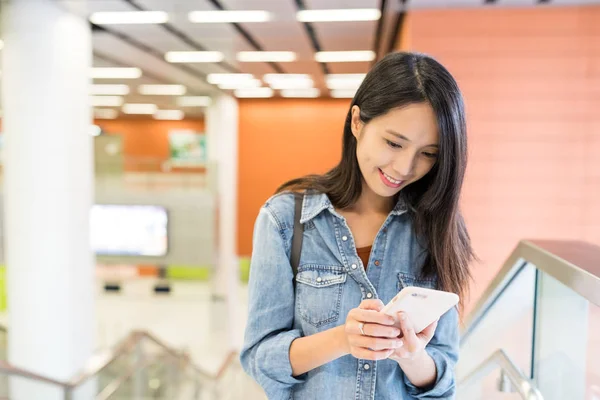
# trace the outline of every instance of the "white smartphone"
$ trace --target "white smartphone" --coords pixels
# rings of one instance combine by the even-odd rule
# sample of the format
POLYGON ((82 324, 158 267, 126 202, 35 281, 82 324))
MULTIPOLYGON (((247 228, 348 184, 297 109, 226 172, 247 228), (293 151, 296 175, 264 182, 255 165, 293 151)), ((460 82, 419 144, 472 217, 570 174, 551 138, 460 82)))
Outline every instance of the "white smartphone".
POLYGON ((459 296, 454 293, 420 287, 408 286, 402 289, 381 311, 386 314, 394 317, 401 311, 407 313, 414 326, 415 332, 419 333, 428 326, 439 318, 453 307, 458 304, 459 296))

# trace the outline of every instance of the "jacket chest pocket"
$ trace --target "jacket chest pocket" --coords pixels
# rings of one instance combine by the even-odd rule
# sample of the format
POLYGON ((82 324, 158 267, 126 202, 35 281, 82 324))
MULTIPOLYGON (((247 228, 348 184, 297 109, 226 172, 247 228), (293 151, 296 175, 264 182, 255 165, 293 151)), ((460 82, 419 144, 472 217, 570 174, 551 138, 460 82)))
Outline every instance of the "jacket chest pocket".
POLYGON ((436 289, 436 281, 433 279, 424 279, 418 278, 411 274, 400 272, 398 275, 397 290, 399 291, 408 286, 414 286, 427 288, 432 289, 436 289))
POLYGON ((347 278, 347 274, 343 266, 326 266, 320 265, 308 264, 300 267, 296 279, 296 303, 297 311, 301 318, 308 323, 316 327, 336 322, 339 318, 343 288, 347 278))

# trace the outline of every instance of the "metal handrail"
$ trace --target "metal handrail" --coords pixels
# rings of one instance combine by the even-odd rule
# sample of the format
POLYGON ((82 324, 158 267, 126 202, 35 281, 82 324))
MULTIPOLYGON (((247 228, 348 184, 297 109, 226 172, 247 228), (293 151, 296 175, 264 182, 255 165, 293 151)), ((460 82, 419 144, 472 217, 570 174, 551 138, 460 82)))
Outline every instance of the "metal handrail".
POLYGON ((600 306, 600 257, 600 247, 589 243, 578 241, 527 240, 521 240, 504 264, 500 271, 489 285, 473 309, 465 319, 461 331, 461 342, 464 342, 484 318, 487 312, 498 300, 510 283, 528 263, 534 264, 537 269, 551 276, 596 305, 600 306))
POLYGON ((495 352, 487 359, 480 364, 475 368, 464 378, 459 381, 459 386, 465 387, 479 380, 483 377, 487 375, 496 368, 499 367, 503 370, 515 389, 520 394, 523 399, 530 400, 543 400, 543 396, 530 379, 528 379, 525 375, 502 349, 495 352))
MULTIPOLYGON (((208 372, 192 362, 191 358, 186 354, 171 347, 147 331, 133 331, 113 348, 92 356, 83 369, 74 377, 68 381, 61 381, 22 369, 0 360, 0 374, 13 375, 58 386, 65 390, 65 398, 70 399, 74 389, 103 371, 118 359, 133 352, 142 341, 147 340, 155 344, 171 357, 181 362, 182 368, 189 367, 195 373, 202 377, 216 382, 221 379, 237 357, 237 351, 230 351, 216 374, 208 372)), ((143 363, 135 366, 132 370, 128 370, 121 376, 115 378, 115 390, 135 372, 147 365, 143 363)))

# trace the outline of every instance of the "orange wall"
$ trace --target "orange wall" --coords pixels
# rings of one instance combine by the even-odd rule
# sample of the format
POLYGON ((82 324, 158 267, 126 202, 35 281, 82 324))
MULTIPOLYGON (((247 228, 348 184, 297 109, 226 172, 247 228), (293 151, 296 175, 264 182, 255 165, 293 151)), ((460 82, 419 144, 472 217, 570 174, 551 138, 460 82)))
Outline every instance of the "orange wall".
POLYGON ((279 185, 290 179, 311 173, 323 173, 336 164, 340 160, 343 126, 350 103, 350 99, 257 99, 247 100, 239 100, 239 159, 238 226, 238 254, 242 256, 250 255, 254 222, 261 206, 274 192, 279 185))
POLYGON ((147 119, 118 119, 116 120, 97 120, 94 122, 109 134, 120 134, 123 138, 123 149, 125 157, 148 158, 165 159, 169 158, 169 148, 168 135, 170 130, 183 129, 188 129, 203 132, 205 128, 204 119, 193 120, 171 121, 166 121, 147 119))
POLYGON ((440 11, 416 11, 410 14, 410 49, 431 54, 444 64, 456 77, 464 93, 467 107, 470 145, 470 157, 462 204, 475 248, 483 263, 474 268, 475 282, 471 298, 476 300, 521 238, 556 238, 579 239, 600 243, 600 147, 600 23, 600 6, 591 7, 446 10, 440 11))

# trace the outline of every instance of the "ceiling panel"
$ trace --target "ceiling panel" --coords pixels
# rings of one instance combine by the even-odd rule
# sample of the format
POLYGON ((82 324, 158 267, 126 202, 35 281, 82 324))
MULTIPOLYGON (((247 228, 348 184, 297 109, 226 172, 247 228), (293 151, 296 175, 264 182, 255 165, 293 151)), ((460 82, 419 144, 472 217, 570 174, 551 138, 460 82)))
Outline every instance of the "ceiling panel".
POLYGON ((323 51, 337 51, 360 50, 372 50, 377 21, 364 21, 362 22, 330 22, 312 23, 317 33, 317 37, 321 45, 323 51))
POLYGON ((100 52, 109 55, 123 64, 141 68, 161 77, 165 80, 165 83, 178 83, 186 85, 191 90, 203 93, 208 92, 214 93, 214 87, 204 82, 198 77, 189 74, 179 69, 174 65, 159 59, 132 46, 110 34, 102 33, 98 33, 93 36, 93 47, 100 52))

